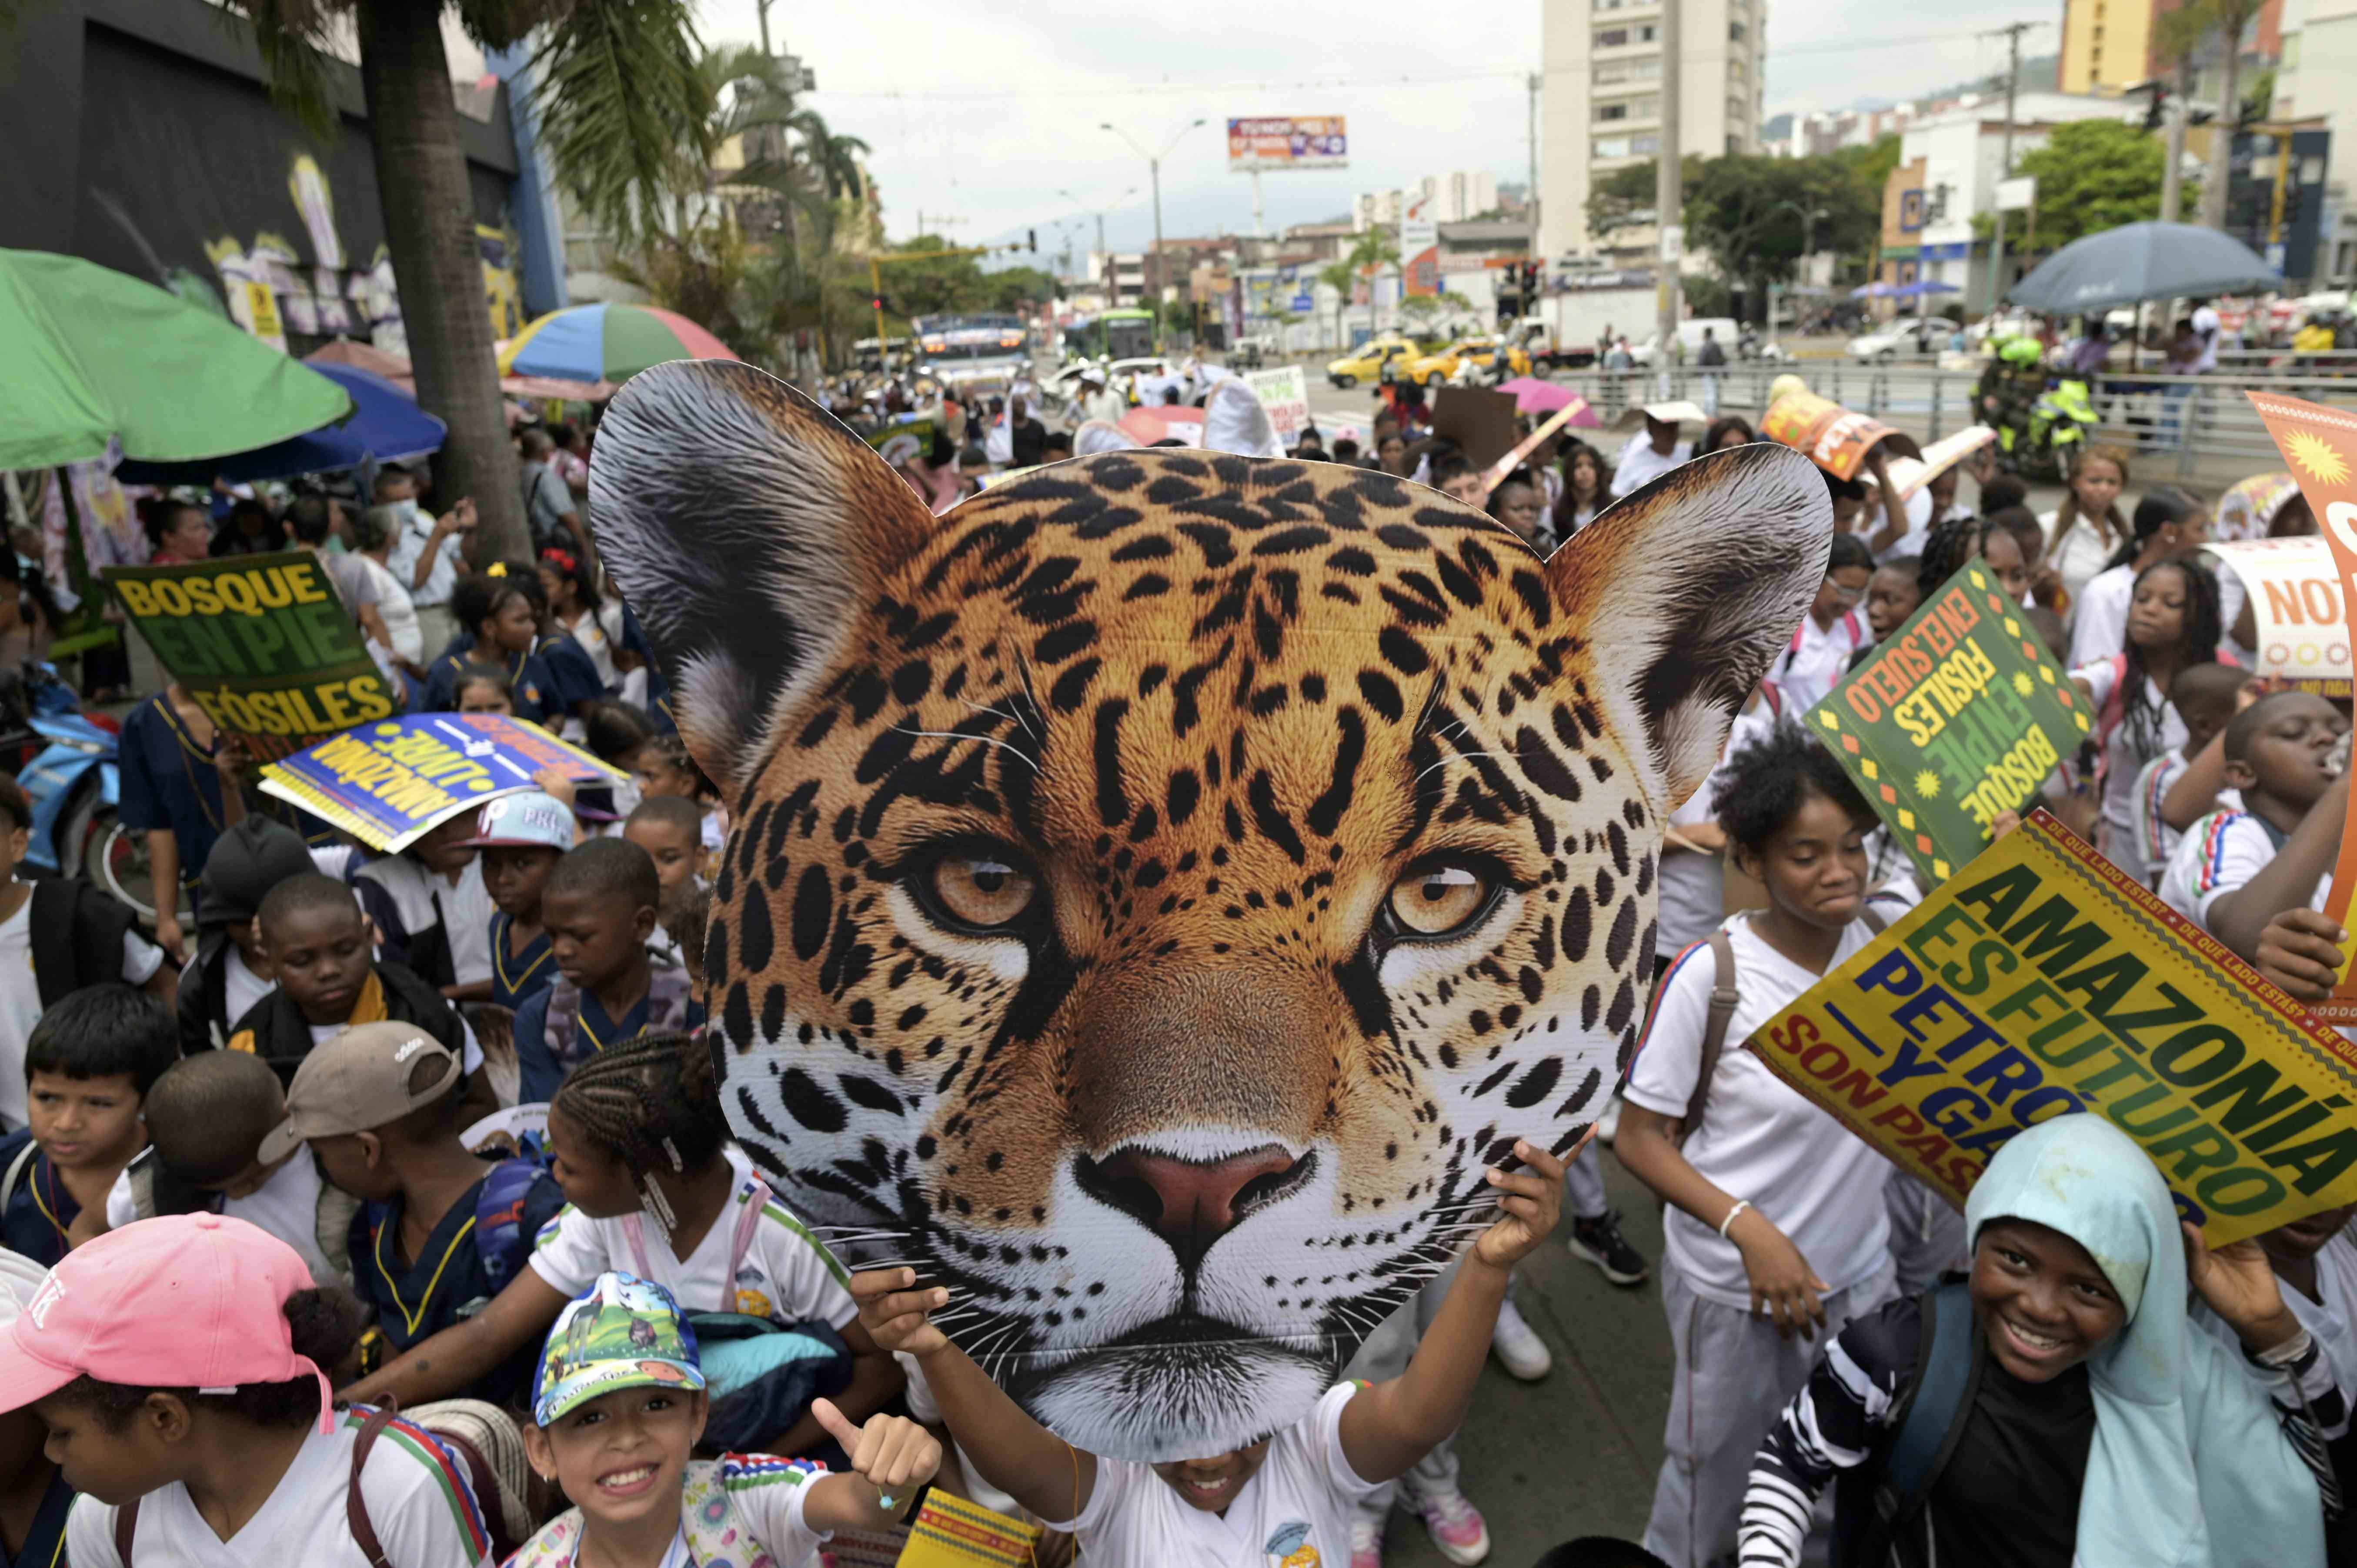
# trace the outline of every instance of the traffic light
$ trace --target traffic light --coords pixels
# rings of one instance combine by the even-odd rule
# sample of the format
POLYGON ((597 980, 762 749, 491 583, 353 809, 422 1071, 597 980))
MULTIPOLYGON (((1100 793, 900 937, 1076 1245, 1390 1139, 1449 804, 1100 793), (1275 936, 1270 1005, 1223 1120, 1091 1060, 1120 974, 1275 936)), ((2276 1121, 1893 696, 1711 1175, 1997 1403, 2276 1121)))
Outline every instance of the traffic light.
POLYGON ((1035 254, 1038 249, 1036 235, 1036 229, 1027 231, 1027 249, 1035 254))

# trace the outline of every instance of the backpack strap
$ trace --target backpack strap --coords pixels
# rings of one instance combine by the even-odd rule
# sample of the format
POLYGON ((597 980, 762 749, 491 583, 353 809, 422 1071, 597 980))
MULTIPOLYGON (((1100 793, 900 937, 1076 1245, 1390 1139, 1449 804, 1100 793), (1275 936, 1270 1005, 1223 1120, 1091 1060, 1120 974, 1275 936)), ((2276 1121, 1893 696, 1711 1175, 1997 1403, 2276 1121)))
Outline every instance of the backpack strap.
POLYGON ((26 1169, 39 1150, 38 1143, 28 1138, 24 1148, 20 1150, 9 1165, 4 1177, 0 1177, 0 1214, 4 1214, 11 1201, 26 1169))
POLYGON ((121 1568, 131 1568, 139 1509, 143 1498, 135 1498, 116 1509, 113 1533, 114 1548, 121 1568))
POLYGON ((372 1568, 392 1568, 369 1514, 362 1488, 362 1477, 367 1460, 380 1434, 397 1418, 397 1402, 389 1400, 372 1409, 359 1433, 352 1451, 346 1501, 346 1519, 350 1534, 372 1568))
POLYGON ((1704 1119, 1710 1083, 1724 1048, 1732 1016, 1740 1001, 1736 960, 1727 934, 1723 927, 1712 931, 1706 939, 1714 961, 1714 985, 1709 1003, 1696 1081, 1682 1122, 1681 1141, 1691 1139, 1704 1119))
MULTIPOLYGON (((1920 1514, 1965 1428, 1986 1359, 1966 1283, 1957 1280, 1935 1286, 1922 1296, 1919 1346, 1913 1384, 1897 1418, 1897 1433, 1889 1447, 1876 1492, 1872 1533, 1885 1545, 1920 1514)), ((1879 1561, 1877 1556, 1857 1558, 1859 1562, 1879 1561)))
POLYGON ((1887 917, 1874 906, 1870 897, 1862 903, 1859 918, 1868 929, 1871 933, 1878 936, 1887 929, 1889 922, 1887 917))

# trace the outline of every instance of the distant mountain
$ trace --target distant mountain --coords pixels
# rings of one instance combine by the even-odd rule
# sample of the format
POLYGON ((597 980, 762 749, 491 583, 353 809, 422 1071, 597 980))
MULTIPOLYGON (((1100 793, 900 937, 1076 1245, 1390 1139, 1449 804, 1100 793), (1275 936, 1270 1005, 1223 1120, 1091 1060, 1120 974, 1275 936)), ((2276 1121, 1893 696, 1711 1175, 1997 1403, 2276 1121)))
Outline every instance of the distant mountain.
MULTIPOLYGON (((2050 92, 2059 91, 2060 55, 2026 58, 2020 64, 2019 92, 2050 92)), ((1972 92, 2003 91, 2002 76, 1974 79, 1916 95, 1910 102, 1922 102, 1958 96, 1972 92)), ((1829 113, 1873 113, 1893 109, 1899 101, 1879 95, 1862 96, 1829 113)), ((1761 134, 1764 140, 1778 140, 1791 136, 1793 115, 1787 113, 1771 118, 1762 126, 1761 134)))

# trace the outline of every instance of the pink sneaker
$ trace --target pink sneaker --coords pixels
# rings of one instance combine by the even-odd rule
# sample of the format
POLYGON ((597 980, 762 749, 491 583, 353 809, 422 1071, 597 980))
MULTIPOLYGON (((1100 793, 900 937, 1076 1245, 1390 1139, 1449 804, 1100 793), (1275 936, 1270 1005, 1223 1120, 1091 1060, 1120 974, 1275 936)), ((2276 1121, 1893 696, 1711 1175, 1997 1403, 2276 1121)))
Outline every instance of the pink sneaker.
POLYGON ((1356 1511, 1351 1521, 1351 1568, 1383 1568, 1382 1542, 1384 1521, 1381 1516, 1356 1511))
POLYGON ((1480 1563, 1491 1553, 1491 1541, 1483 1517, 1461 1492, 1454 1492, 1418 1500, 1418 1508, 1436 1548, 1453 1563, 1466 1565, 1480 1563))

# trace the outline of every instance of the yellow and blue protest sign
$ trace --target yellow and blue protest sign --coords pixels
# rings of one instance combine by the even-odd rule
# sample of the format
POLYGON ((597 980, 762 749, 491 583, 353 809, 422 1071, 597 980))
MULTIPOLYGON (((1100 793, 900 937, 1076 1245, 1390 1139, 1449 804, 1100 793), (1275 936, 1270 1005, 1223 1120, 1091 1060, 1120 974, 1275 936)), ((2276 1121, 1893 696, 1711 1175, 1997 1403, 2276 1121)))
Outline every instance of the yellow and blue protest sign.
POLYGON ((2134 1138, 2167 1177, 2180 1213, 2219 1247, 2357 1198, 2357 1049, 2040 811, 1768 1023, 1747 1042, 1788 1083, 1958 1208, 1990 1159, 2015 1134, 2050 1117, 2083 1111, 2103 1115, 2134 1138))
POLYGON ((413 715, 357 726, 264 768, 261 786, 384 853, 397 852, 444 822, 508 794, 538 788, 534 776, 551 768, 571 780, 608 785, 624 783, 626 775, 528 722, 501 714, 442 713, 413 715))

